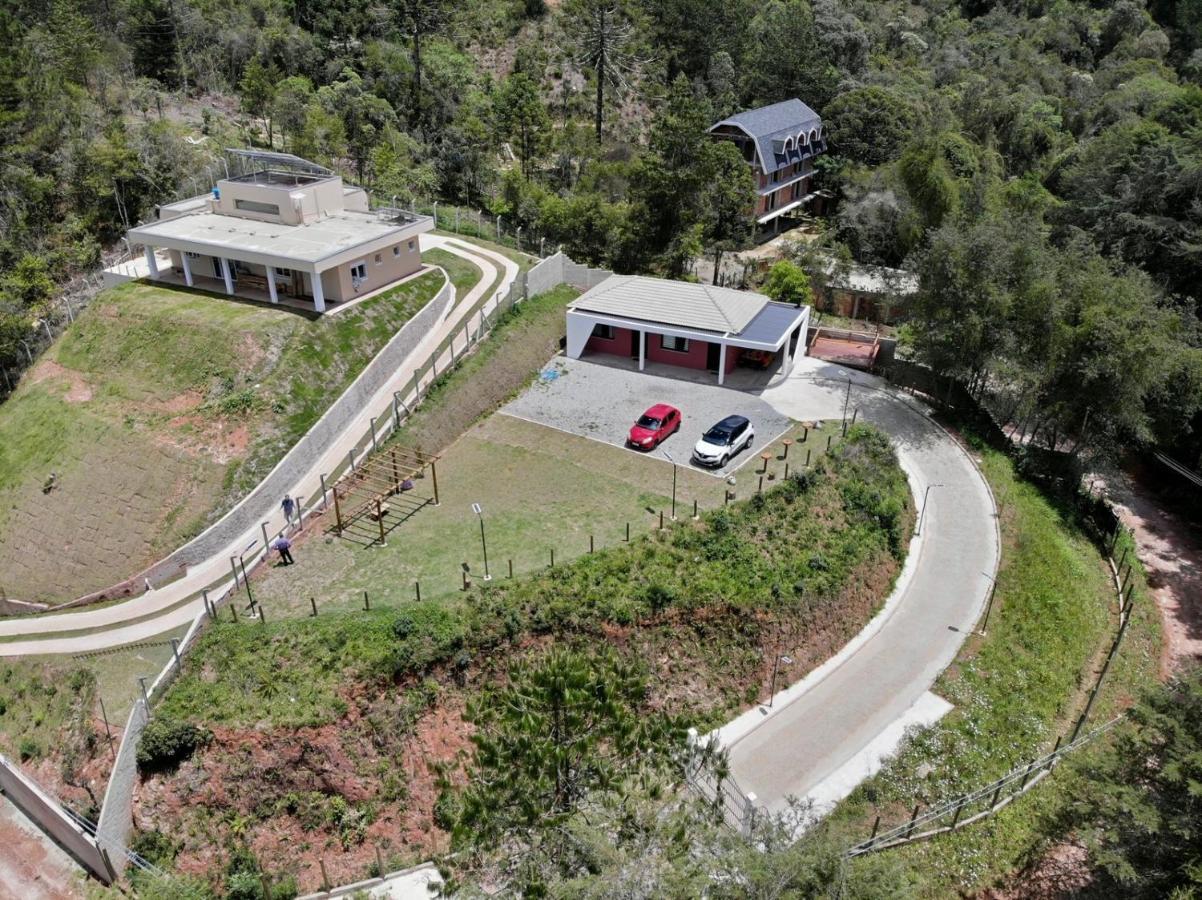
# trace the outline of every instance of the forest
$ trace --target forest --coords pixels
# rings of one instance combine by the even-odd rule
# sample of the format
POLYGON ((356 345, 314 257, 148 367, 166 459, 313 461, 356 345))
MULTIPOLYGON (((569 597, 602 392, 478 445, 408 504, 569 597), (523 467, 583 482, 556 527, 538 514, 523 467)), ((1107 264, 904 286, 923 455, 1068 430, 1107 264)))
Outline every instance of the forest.
POLYGON ((1066 437, 1102 452, 1156 443, 1198 464, 1202 373, 1198 320, 1202 286, 1202 2, 1076 2, 1072 0, 923 0, 917 3, 816 0, 562 0, 393 0, 375 5, 358 0, 55 0, 0 10, 0 32, 11 50, 0 63, 3 185, 0 189, 0 362, 14 367, 57 290, 123 251, 122 234, 165 199, 206 190, 220 174, 223 147, 253 145, 291 152, 334 167, 370 190, 376 203, 448 201, 477 209, 590 263, 688 278, 694 259, 748 247, 751 178, 730 148, 705 139, 706 126, 736 110, 798 96, 825 117, 830 151, 817 159, 820 188, 831 198, 820 244, 846 261, 914 268, 923 280, 905 335, 915 357, 990 399, 997 413, 1056 448, 1066 437))

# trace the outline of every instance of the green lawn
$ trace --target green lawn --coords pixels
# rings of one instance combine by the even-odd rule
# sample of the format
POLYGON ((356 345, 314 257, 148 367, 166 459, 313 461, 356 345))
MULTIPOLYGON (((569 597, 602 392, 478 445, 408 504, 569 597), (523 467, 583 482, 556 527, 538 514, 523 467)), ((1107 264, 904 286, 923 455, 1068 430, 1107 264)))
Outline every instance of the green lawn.
POLYGON ((445 250, 435 249, 423 252, 423 261, 433 265, 441 266, 447 273, 456 290, 457 302, 462 302, 464 298, 480 281, 483 274, 482 270, 467 260, 445 250))
MULTIPOLYGON (((972 637, 955 663, 940 678, 934 690, 957 707, 940 724, 914 738, 881 773, 858 788, 833 817, 852 842, 865 838, 875 816, 882 815, 882 829, 905 821, 916 803, 929 806, 982 786, 1050 749, 1073 725, 1116 625, 1114 592, 1109 569, 1097 547, 1077 525, 1073 513, 1054 504, 1032 484, 1017 476, 1010 460, 998 451, 978 447, 982 468, 996 496, 1001 515, 1003 554, 986 638, 972 637)), ((1032 792, 982 824, 897 851, 920 883, 922 896, 939 897, 979 889, 1025 863, 1030 852, 1040 844, 1059 803, 1083 788, 1062 768, 1032 792)), ((1102 723, 1134 693, 1156 680, 1160 623, 1140 573, 1136 613, 1093 715, 1093 724, 1102 723)))
POLYGON ((147 283, 130 283, 100 295, 37 364, 0 411, 0 587, 17 599, 60 601, 117 582, 166 554, 229 508, 275 464, 402 325, 432 297, 442 283, 442 273, 430 272, 335 316, 317 317, 186 289, 147 283))

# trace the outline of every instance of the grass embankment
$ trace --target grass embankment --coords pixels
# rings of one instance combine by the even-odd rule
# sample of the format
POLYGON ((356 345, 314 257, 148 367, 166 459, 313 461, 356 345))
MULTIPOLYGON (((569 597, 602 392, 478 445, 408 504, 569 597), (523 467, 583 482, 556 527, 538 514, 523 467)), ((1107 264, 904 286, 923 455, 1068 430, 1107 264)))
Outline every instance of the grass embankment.
MULTIPOLYGON (((915 804, 933 805, 982 786, 1051 749, 1057 738, 1072 730, 1117 625, 1115 591, 1108 563, 1070 509, 1060 507, 1015 473, 1012 462, 1000 452, 979 446, 975 448, 998 504, 1004 551, 986 637, 971 637, 954 665, 941 676, 934 690, 957 706, 941 723, 911 739, 879 775, 863 784, 838 810, 833 820, 854 841, 866 838, 875 815, 882 815, 882 828, 905 821, 915 804)), ((935 897, 981 888, 1025 863, 1042 842, 1057 808, 1088 785, 1078 784, 1064 766, 1025 797, 989 819, 952 835, 897 850, 927 896, 935 897)), ((1135 614, 1092 716, 1092 726, 1105 721, 1156 677, 1160 621, 1137 568, 1135 614)))
POLYGON ((402 324, 434 295, 443 278, 433 271, 337 315, 312 319, 290 311, 162 285, 131 283, 101 294, 46 354, 0 411, 0 585, 10 597, 60 601, 121 581, 195 534, 243 495, 315 421, 402 324))
POLYGON ((444 250, 438 248, 423 252, 423 261, 431 265, 438 265, 445 270, 456 290, 456 303, 462 303, 467 294, 479 283, 483 276, 483 271, 474 264, 463 258, 444 250))
POLYGON ((160 717, 186 720, 214 731, 214 742, 174 777, 157 780, 141 794, 139 820, 184 837, 183 868, 199 869, 237 835, 265 859, 288 859, 303 888, 315 884, 315 856, 322 855, 337 881, 358 877, 374 853, 371 843, 420 855, 441 845, 434 821, 435 771, 456 773, 471 730, 461 717, 465 702, 484 685, 494 683, 515 655, 540 652, 550 645, 610 645, 648 672, 652 703, 705 729, 765 694, 773 653, 788 653, 795 661, 780 679, 794 679, 823 661, 871 618, 896 576, 914 518, 907 483, 884 436, 861 426, 805 477, 786 481, 758 496, 524 579, 495 581, 454 598, 288 621, 224 623, 209 629, 158 710, 160 717))

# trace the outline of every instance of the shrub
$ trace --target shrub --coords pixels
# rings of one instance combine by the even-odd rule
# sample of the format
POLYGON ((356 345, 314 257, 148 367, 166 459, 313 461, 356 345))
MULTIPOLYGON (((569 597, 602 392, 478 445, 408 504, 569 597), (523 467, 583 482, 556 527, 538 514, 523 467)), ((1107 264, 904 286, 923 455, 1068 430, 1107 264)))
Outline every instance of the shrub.
POLYGON ((42 751, 40 747, 32 738, 24 738, 19 742, 18 753, 21 762, 27 762, 40 756, 42 751))
POLYGON ((211 739, 211 733, 192 724, 168 718, 155 718, 147 725, 139 741, 136 758, 139 770, 145 774, 170 770, 176 767, 211 739))

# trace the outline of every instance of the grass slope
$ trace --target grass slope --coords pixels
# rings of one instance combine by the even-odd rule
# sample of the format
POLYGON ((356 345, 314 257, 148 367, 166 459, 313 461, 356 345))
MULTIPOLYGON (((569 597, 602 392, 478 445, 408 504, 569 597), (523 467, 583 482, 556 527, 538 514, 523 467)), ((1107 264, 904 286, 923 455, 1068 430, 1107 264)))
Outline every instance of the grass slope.
MULTIPOLYGON (((904 822, 916 803, 927 807, 983 786, 1046 751, 1073 725, 1117 623, 1111 573, 1096 545, 1078 525, 1073 511, 1056 506, 1035 486, 1016 475, 1012 462, 1000 452, 977 446, 981 466, 996 496, 1001 516, 1003 553, 994 605, 985 639, 975 635, 934 687, 957 708, 938 725, 913 737, 879 775, 860 786, 835 814, 836 826, 850 826, 849 839, 864 839, 878 813, 884 827, 904 822)), ((921 885, 922 896, 938 897, 978 889, 1024 863, 1041 843, 1050 817, 1072 792, 1083 789, 1062 768, 1030 794, 984 822, 956 833, 896 851, 921 885)), ((1160 631, 1155 608, 1139 575, 1136 614, 1092 718, 1094 725, 1104 721, 1140 688, 1155 681, 1160 631)))
POLYGON ((146 283, 130 283, 102 294, 33 369, 0 411, 0 588, 16 598, 61 600, 111 584, 133 574, 200 530, 243 495, 313 423, 400 326, 435 294, 443 278, 433 271, 333 317, 308 318, 289 310, 239 302, 200 292, 146 283))
POLYGON ((874 614, 896 575, 914 519, 906 480, 885 437, 860 426, 805 478, 789 480, 753 498, 522 579, 496 581, 456 597, 293 620, 224 622, 209 628, 157 711, 160 719, 189 720, 214 731, 214 742, 174 775, 144 784, 137 817, 184 839, 182 858, 194 871, 232 841, 248 843, 261 858, 278 860, 306 889, 318 883, 313 858, 320 852, 337 881, 361 877, 377 841, 388 851, 427 852, 440 846, 433 813, 439 771, 457 778, 470 728, 461 718, 464 705, 484 684, 494 684, 515 654, 538 653, 551 644, 608 644, 649 671, 653 704, 706 728, 764 694, 774 651, 795 658, 781 680, 796 678, 828 657, 874 614), (289 843, 317 853, 283 853, 289 843))

